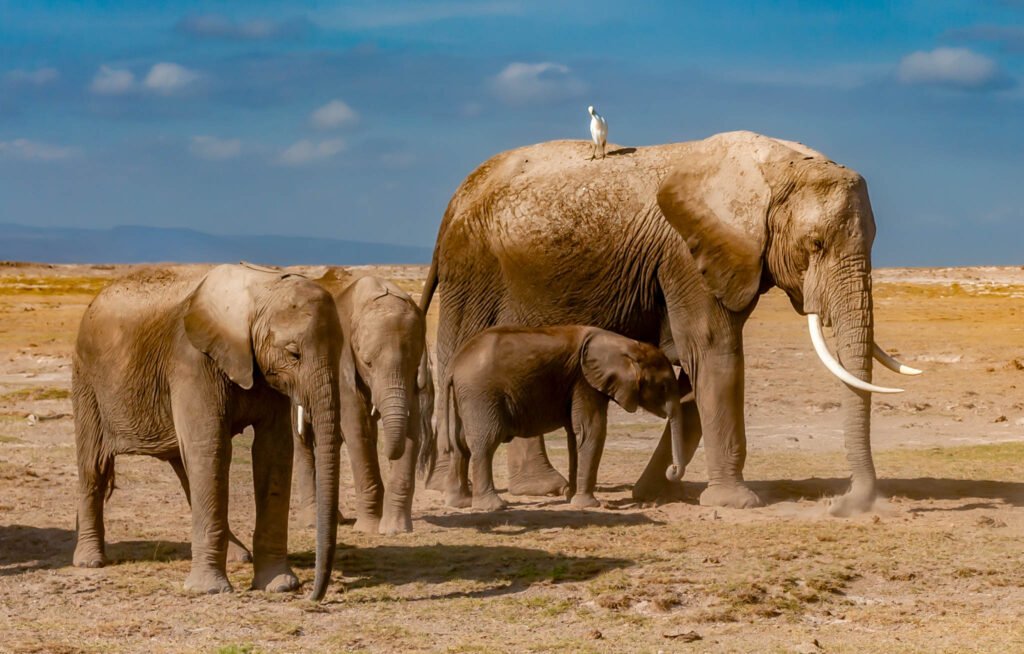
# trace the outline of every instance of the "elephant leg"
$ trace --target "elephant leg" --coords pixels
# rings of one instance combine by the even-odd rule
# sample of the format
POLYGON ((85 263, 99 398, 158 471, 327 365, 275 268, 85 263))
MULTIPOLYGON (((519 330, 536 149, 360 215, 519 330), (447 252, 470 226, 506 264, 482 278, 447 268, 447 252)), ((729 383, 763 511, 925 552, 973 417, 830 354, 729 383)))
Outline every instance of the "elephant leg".
POLYGON ((228 529, 227 514, 229 491, 228 484, 231 455, 231 439, 219 415, 209 415, 209 398, 203 397, 201 389, 196 388, 186 391, 188 397, 172 399, 172 413, 181 448, 192 501, 192 554, 191 569, 184 585, 186 591, 201 593, 231 592, 233 589, 226 575, 226 561, 228 529))
POLYGON ((464 452, 461 447, 454 447, 449 459, 448 476, 446 484, 446 506, 458 508, 465 508, 472 505, 472 497, 469 486, 469 463, 470 459, 468 450, 464 452))
MULTIPOLYGON (((252 556, 249 550, 245 546, 229 529, 228 536, 227 562, 247 563, 252 561, 252 556)), ((191 509, 191 500, 188 480, 183 461, 180 457, 173 457, 169 462, 177 476, 184 492, 188 503, 191 509)))
POLYGON ((293 476, 296 493, 296 519, 299 525, 306 527, 315 527, 317 514, 316 507, 315 463, 312 441, 298 442, 298 434, 293 434, 296 440, 293 457, 293 476))
POLYGON ((698 365, 702 368, 693 375, 696 402, 702 423, 707 464, 708 486, 699 497, 702 506, 719 506, 737 508, 750 508, 764 505, 759 497, 745 485, 742 472, 746 453, 744 410, 743 358, 741 346, 738 351, 718 355, 708 354, 698 365))
POLYGON ((547 455, 543 436, 532 438, 515 438, 508 444, 507 463, 509 482, 509 493, 515 495, 538 496, 564 496, 569 486, 569 482, 552 465, 547 455))
POLYGON ((356 521, 353 529, 365 533, 379 533, 384 489, 378 458, 376 425, 370 416, 369 400, 347 398, 343 399, 342 426, 353 476, 353 482, 356 499, 356 521))
POLYGON ((254 574, 252 588, 269 592, 285 592, 297 589, 300 583, 287 561, 288 514, 290 497, 293 450, 292 427, 288 401, 283 401, 272 414, 255 425, 252 452, 252 461, 256 509, 256 519, 253 539, 254 561, 254 574))
POLYGON ((603 401, 604 406, 598 407, 592 402, 582 401, 578 398, 574 398, 573 409, 573 431, 577 434, 578 464, 576 483, 576 491, 571 500, 571 504, 578 508, 601 507, 600 503, 594 496, 598 470, 606 437, 607 415, 607 400, 603 401))
POLYGON ((411 409, 409 420, 410 427, 406 437, 403 455, 399 460, 389 461, 389 475, 384 498, 383 511, 378 532, 386 536, 413 531, 411 513, 415 487, 415 473, 418 448, 421 436, 417 436, 420 422, 418 400, 410 403, 411 409))
MULTIPOLYGON (((642 474, 635 484, 632 493, 633 498, 638 501, 653 501, 666 495, 671 489, 680 487, 680 482, 671 482, 666 478, 665 471, 672 462, 671 425, 667 423, 657 446, 642 474)), ((695 402, 683 402, 682 408, 684 436, 685 440, 684 461, 688 466, 701 440, 702 433, 699 414, 695 402)))
POLYGON ((96 399, 89 388, 74 388, 73 401, 76 435, 76 448, 78 476, 77 541, 72 563, 78 567, 97 568, 105 565, 103 509, 105 499, 113 482, 114 468, 114 458, 103 453, 103 431, 96 399))
POLYGON ((472 469, 472 505, 474 509, 491 511, 505 509, 506 503, 498 494, 495 487, 493 475, 493 457, 501 440, 496 434, 468 432, 473 435, 469 438, 470 457, 469 462, 472 469))
POLYGON ((569 470, 568 487, 565 494, 566 500, 571 500, 575 495, 578 489, 577 483, 578 471, 578 440, 575 431, 571 425, 565 426, 567 437, 567 447, 569 463, 569 470))

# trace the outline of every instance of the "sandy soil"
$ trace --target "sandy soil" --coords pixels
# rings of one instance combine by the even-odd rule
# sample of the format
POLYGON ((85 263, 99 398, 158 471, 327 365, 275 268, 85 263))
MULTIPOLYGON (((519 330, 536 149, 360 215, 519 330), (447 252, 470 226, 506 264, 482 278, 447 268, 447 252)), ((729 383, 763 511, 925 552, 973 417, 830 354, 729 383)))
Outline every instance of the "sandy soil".
MULTIPOLYGON (((875 399, 874 440, 884 499, 873 514, 845 521, 825 517, 820 498, 844 490, 846 473, 839 422, 839 388, 813 355, 803 321, 777 291, 764 297, 746 330, 749 451, 746 476, 771 505, 746 512, 697 507, 703 472, 702 453, 687 472, 684 499, 644 508, 631 502, 628 494, 662 428, 656 419, 614 412, 598 490, 606 508, 579 512, 554 499, 514 498, 508 511, 487 514, 445 509, 436 493, 421 491, 415 501, 415 533, 398 537, 365 536, 342 526, 336 575, 325 604, 249 591, 250 565, 228 566, 238 593, 215 597, 191 597, 181 590, 189 559, 187 505, 169 466, 141 456, 117 460, 118 488, 107 508, 108 553, 116 563, 100 571, 73 569, 75 472, 69 398, 70 354, 78 319, 91 297, 124 266, 0 266, 0 652, 132 651, 171 652, 341 651, 558 652, 726 651, 849 652, 1024 651, 1024 268, 886 269, 875 272, 877 340, 926 375, 902 379, 881 370, 875 379, 908 392, 875 399)), ((235 532, 248 541, 254 521, 249 438, 235 438, 230 515, 235 532)), ((311 580, 313 531, 293 525, 290 546, 300 578, 311 580)), ((377 272, 418 293, 426 269, 419 267, 349 268, 351 275, 377 272)), ((566 468, 564 438, 556 433, 547 438, 556 465, 566 468)))

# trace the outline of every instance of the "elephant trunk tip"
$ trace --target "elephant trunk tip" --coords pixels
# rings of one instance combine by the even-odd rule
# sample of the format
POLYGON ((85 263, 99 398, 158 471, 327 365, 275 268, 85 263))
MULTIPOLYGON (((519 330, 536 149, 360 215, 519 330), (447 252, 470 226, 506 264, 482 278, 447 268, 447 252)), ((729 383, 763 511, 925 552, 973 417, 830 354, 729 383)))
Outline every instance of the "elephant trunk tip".
POLYGON ((666 479, 671 482, 676 482, 681 481, 685 472, 685 468, 675 464, 670 464, 666 469, 666 479))

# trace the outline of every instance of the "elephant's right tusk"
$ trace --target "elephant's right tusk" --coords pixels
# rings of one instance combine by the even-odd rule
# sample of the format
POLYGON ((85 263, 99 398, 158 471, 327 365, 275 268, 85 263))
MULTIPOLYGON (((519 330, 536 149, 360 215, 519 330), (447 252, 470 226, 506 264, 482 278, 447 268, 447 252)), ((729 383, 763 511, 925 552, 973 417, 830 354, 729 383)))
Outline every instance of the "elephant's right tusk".
POLYGON ((305 419, 303 406, 299 404, 300 405, 296 405, 296 416, 297 432, 299 436, 303 436, 304 434, 305 419))
POLYGON ((900 374, 911 376, 922 374, 923 371, 906 365, 897 360, 883 350, 875 342, 873 352, 874 358, 887 368, 900 374))
POLYGON ((829 371, 844 383, 853 388, 867 392, 878 393, 901 393, 903 389, 883 387, 872 384, 859 379, 843 367, 833 356, 826 345, 820 319, 817 314, 807 313, 810 336, 816 353, 829 371))

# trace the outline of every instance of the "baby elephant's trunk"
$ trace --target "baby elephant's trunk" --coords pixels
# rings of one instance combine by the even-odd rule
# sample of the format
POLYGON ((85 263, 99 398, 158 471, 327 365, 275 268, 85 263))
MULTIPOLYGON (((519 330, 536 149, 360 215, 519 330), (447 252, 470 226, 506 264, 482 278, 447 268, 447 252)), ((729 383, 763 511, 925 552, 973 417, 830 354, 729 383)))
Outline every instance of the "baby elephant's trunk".
POLYGON ((666 469, 666 478, 670 481, 676 482, 681 480, 685 471, 685 450, 682 406, 678 398, 669 401, 670 405, 667 411, 669 417, 671 433, 672 462, 666 469))

